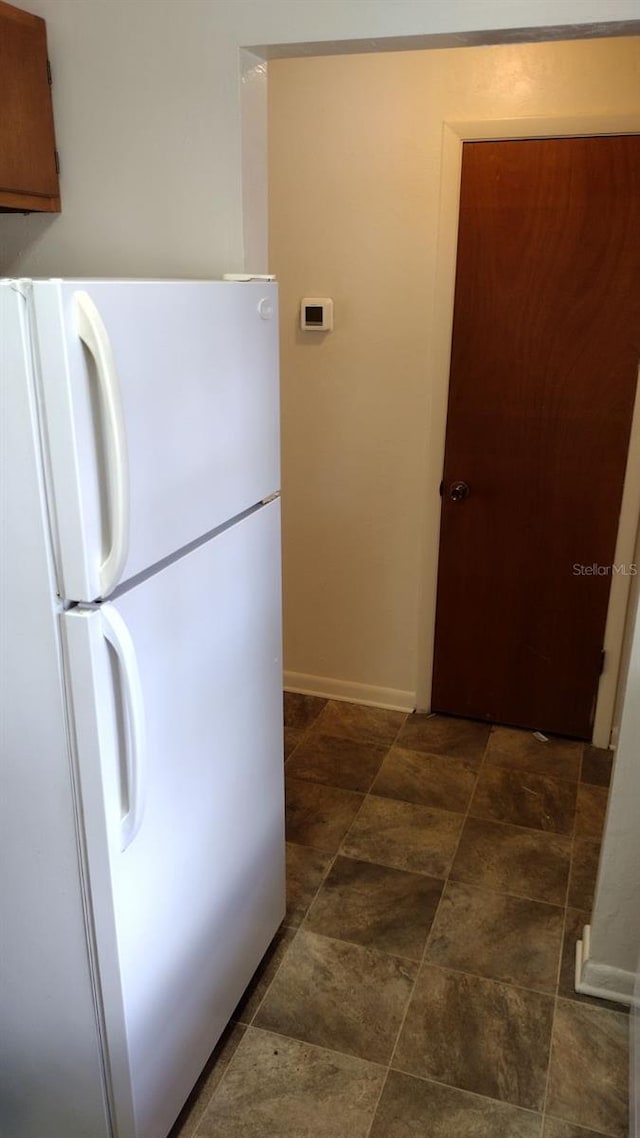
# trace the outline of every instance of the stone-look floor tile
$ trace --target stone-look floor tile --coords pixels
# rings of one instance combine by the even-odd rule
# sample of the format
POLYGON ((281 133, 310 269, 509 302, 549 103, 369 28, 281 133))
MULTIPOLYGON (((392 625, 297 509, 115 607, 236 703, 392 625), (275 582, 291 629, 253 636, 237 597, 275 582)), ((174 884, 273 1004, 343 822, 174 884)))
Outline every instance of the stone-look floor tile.
POLYGON ((369 795, 343 843, 342 853, 346 856, 440 877, 446 876, 452 861, 463 820, 462 815, 369 795))
POLYGON ((312 730, 298 748, 287 765, 287 776, 365 793, 369 790, 388 749, 386 745, 371 744, 322 734, 312 730))
POLYGON ((218 1085, 246 1030, 243 1025, 231 1022, 225 1030, 168 1137, 169 1138, 193 1138, 199 1123, 218 1085))
POLYGON ((344 702, 329 701, 317 723, 318 730, 326 734, 389 746, 395 739, 406 718, 406 713, 344 702))
POLYGON ((296 930, 282 925, 271 943, 237 1005, 232 1015, 232 1020, 247 1024, 251 1022, 283 960, 295 935, 296 930))
POLYGON ((337 1054, 268 1032, 249 1029, 205 1115, 198 1131, 198 1138, 345 1138, 367 1138, 385 1074, 382 1068, 349 1056, 337 1054))
POLYGON ((466 811, 476 782, 477 772, 475 765, 460 759, 431 755, 394 746, 386 757, 371 789, 373 794, 461 813, 466 811))
POLYGON ((540 1115, 453 1088, 395 1071, 390 1071, 369 1138, 539 1138, 540 1126, 540 1115))
POLYGON ((552 1119, 548 1116, 544 1120, 544 1128, 542 1131, 542 1138, 605 1138, 595 1130, 585 1130, 584 1127, 574 1127, 573 1123, 569 1122, 564 1122, 559 1119, 552 1119))
POLYGON ((327 703, 327 699, 314 696, 296 693, 284 692, 284 726, 289 728, 306 730, 315 722, 327 703))
POLYGON ((613 751, 609 749, 602 749, 585 744, 581 772, 581 782, 604 787, 609 787, 613 764, 613 751))
POLYGON ((303 730, 294 728, 288 728, 284 727, 284 756, 285 760, 289 757, 304 737, 305 733, 303 730))
POLYGON ((554 1023, 547 1104, 547 1111, 551 1115, 615 1138, 626 1138, 628 1131, 628 1017, 622 1014, 572 1001, 558 1000, 554 1023))
POLYGON ((579 993, 575 989, 575 977, 576 947, 577 941, 582 939, 584 927, 590 922, 590 911, 568 908, 565 913, 564 931, 561 966, 559 980, 558 993, 561 997, 592 1005, 598 1008, 607 1008, 618 1013, 627 1014, 629 1010, 626 1006, 595 998, 579 993))
POLYGON ((465 759, 466 761, 479 764, 482 758, 491 728, 489 724, 437 715, 423 715, 415 713, 408 716, 396 743, 404 748, 465 759))
POLYGON ((578 791, 575 829, 577 836, 600 841, 603 833, 608 799, 608 789, 603 787, 580 784, 578 791))
POLYGON ((287 839, 294 843, 313 847, 331 853, 336 851, 359 809, 364 796, 349 791, 294 779, 286 779, 286 827, 287 839))
POLYGON ((568 899, 568 905, 574 908, 590 909, 592 905, 594 894, 599 863, 600 842, 586 838, 578 837, 574 838, 568 899))
POLYGON ((499 726, 492 729, 485 753, 485 760, 488 764, 517 769, 577 781, 580 774, 580 765, 584 744, 576 742, 549 737, 546 742, 537 739, 532 732, 499 726))
POLYGON ((542 1138, 602 1138, 602 1135, 592 1130, 588 1130, 584 1128, 547 1116, 545 1119, 542 1138))
POLYGON ((562 941, 563 909, 543 903, 506 896, 456 882, 448 882, 434 923, 425 959, 436 964, 546 992, 555 992, 562 941))
POLYGON ((256 1017, 256 1026, 376 1062, 388 1063, 411 991, 417 968, 411 962, 311 933, 300 929, 256 1017))
POLYGON ((470 809, 472 816, 509 823, 530 828, 568 834, 573 830, 576 794, 576 783, 528 772, 497 767, 485 766, 481 771, 470 809))
POLYGON ((305 922, 304 929, 419 961, 442 893, 443 884, 441 880, 372 863, 338 857, 312 906, 305 922))
POLYGON ((394 1068, 529 1109, 541 1110, 544 1100, 554 1001, 551 997, 483 979, 424 965, 421 969, 392 1062, 394 1068))
POLYGON ((300 924, 314 898, 332 860, 332 855, 312 848, 287 842, 286 849, 287 910, 284 923, 294 927, 300 924))
POLYGON ((563 835, 548 833, 468 817, 464 827, 461 839, 451 872, 451 878, 506 893, 564 906, 571 856, 571 839, 563 835))

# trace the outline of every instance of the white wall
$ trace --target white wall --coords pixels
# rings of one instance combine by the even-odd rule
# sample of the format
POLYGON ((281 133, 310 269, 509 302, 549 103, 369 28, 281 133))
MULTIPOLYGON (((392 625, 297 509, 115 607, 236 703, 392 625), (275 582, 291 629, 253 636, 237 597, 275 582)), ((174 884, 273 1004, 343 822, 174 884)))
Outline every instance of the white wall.
POLYGON ((62 275, 211 276, 243 267, 239 69, 239 47, 386 37, 449 35, 449 42, 462 42, 491 28, 508 37, 513 29, 530 28, 529 37, 548 25, 563 26, 585 25, 597 33, 604 22, 638 20, 637 0, 434 0, 20 0, 20 5, 46 18, 54 77, 54 108, 62 171, 63 214, 57 218, 0 216, 0 272, 5 274, 62 275))
POLYGON ((583 962, 582 979, 586 991, 597 990, 608 991, 628 1002, 632 996, 640 950, 640 832, 639 815, 640 793, 640 611, 636 615, 620 730, 591 923, 589 957, 583 962))

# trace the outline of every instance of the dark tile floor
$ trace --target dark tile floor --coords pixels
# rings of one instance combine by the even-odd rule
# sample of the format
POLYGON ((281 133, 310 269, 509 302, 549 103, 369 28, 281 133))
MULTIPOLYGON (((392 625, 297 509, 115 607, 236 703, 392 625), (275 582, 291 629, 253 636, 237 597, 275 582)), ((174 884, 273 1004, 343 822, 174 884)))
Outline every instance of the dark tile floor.
POLYGON ((577 996, 573 988, 575 943, 590 915, 611 767, 610 753, 562 740, 539 741, 530 733, 437 716, 417 716, 289 694, 285 699, 288 907, 285 920, 174 1131, 173 1138, 517 1138, 624 1138, 627 1132, 628 1017, 622 1007, 577 996))

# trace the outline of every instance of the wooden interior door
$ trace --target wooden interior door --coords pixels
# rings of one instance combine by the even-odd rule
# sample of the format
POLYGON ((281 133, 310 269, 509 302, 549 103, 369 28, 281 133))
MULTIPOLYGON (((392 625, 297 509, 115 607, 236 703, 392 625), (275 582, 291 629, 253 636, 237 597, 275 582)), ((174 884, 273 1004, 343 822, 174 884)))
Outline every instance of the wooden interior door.
POLYGON ((640 352, 640 136, 605 137, 468 143, 464 145, 452 353, 443 486, 432 707, 438 711, 584 738, 591 737, 640 352))

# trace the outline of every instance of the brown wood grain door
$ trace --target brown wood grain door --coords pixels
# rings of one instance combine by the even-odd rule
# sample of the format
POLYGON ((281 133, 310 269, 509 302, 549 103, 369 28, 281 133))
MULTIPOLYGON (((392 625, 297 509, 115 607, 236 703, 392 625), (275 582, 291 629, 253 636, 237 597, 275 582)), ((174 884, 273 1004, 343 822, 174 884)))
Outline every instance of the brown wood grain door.
POLYGON ((465 143, 464 147, 452 352, 443 485, 432 706, 433 710, 590 739, 591 735, 640 352, 640 136, 465 143), (469 496, 456 498, 455 482, 467 483, 469 496))

